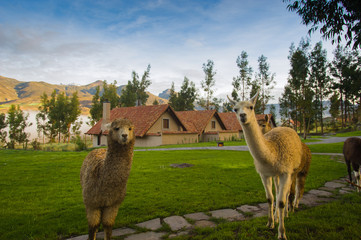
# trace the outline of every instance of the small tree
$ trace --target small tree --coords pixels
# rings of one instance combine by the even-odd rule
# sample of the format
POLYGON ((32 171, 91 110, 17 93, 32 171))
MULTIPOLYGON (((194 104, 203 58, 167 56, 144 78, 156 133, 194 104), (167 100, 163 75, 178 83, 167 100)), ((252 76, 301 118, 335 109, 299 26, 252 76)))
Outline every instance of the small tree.
POLYGON ((330 106, 329 113, 331 114, 332 120, 332 122, 335 129, 336 126, 337 118, 339 117, 340 113, 340 105, 339 94, 336 92, 335 91, 331 97, 330 96, 330 101, 331 105, 330 106))
POLYGON ((10 142, 8 143, 8 147, 11 148, 15 148, 15 143, 23 144, 23 148, 25 149, 29 140, 29 138, 30 134, 25 132, 25 128, 30 126, 33 124, 27 122, 29 115, 30 114, 25 115, 23 111, 21 110, 19 105, 15 106, 16 105, 11 105, 8 111, 7 119, 7 123, 9 127, 9 136, 10 142))
POLYGON ((265 114, 266 106, 273 97, 270 93, 270 91, 274 88, 275 82, 274 78, 275 74, 271 74, 269 71, 269 65, 267 62, 267 58, 263 55, 261 55, 258 59, 259 69, 259 71, 256 75, 255 82, 251 85, 259 85, 260 91, 259 98, 261 103, 260 107, 261 109, 261 113, 265 114))
POLYGON ((195 84, 186 77, 184 77, 184 80, 179 93, 176 93, 174 89, 174 84, 173 82, 170 90, 170 94, 169 103, 176 111, 187 111, 194 110, 194 101, 196 100, 197 96, 197 91, 195 87, 195 84))
POLYGON ((236 62, 239 69, 239 76, 233 78, 232 86, 233 85, 232 97, 234 101, 239 101, 240 99, 243 101, 245 100, 247 91, 249 90, 251 83, 252 69, 249 65, 247 52, 243 51, 242 51, 241 55, 237 57, 237 58, 236 62), (241 97, 238 96, 239 92, 241 96, 241 97))
POLYGON ((214 69, 214 63, 212 60, 208 60, 206 64, 205 62, 203 65, 203 70, 205 74, 205 79, 201 81, 201 86, 205 92, 206 94, 205 105, 204 107, 208 110, 210 109, 211 101, 213 96, 214 90, 211 88, 213 88, 215 84, 215 80, 214 77, 216 73, 216 72, 214 69))
POLYGON ((6 142, 7 132, 3 129, 7 127, 6 116, 4 113, 0 113, 0 143, 1 143, 3 147, 5 143, 6 145, 6 142))

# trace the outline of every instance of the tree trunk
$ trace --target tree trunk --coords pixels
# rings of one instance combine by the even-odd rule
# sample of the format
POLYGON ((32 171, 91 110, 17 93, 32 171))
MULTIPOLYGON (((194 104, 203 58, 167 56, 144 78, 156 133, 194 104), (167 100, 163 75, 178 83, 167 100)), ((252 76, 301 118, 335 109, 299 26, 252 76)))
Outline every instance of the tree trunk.
POLYGON ((323 129, 323 101, 322 103, 323 100, 322 95, 321 93, 320 100, 321 110, 320 115, 321 113, 320 117, 321 123, 320 121, 321 125, 321 132, 322 136, 324 132, 323 129))

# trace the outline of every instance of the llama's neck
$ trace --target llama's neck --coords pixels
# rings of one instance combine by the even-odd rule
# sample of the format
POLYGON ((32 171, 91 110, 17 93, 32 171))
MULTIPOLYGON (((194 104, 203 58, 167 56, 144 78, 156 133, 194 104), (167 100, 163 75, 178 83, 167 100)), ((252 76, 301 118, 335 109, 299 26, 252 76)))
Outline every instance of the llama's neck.
POLYGON ((116 143, 112 143, 108 145, 107 153, 106 155, 105 162, 112 166, 114 170, 118 167, 123 169, 128 168, 130 169, 132 161, 133 154, 134 142, 132 142, 125 145, 123 145, 116 143))
POLYGON ((270 162, 274 153, 271 148, 270 143, 268 140, 266 140, 256 120, 253 121, 246 125, 241 123, 243 131, 248 147, 255 161, 264 162, 270 162))

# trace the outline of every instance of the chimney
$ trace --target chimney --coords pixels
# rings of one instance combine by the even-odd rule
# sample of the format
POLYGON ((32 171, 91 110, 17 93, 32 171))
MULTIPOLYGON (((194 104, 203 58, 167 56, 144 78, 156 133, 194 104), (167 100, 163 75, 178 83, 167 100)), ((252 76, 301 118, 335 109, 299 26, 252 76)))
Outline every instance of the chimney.
POLYGON ((103 116, 102 120, 101 129, 103 131, 107 130, 105 126, 107 124, 110 122, 110 102, 108 102, 107 100, 103 102, 103 116))

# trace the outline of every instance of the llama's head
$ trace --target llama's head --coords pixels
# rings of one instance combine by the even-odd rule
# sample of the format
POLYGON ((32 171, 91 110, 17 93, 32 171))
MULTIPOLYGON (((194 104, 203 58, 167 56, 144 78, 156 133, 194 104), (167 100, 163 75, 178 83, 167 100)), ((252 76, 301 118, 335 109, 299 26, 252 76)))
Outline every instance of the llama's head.
POLYGON ((256 120, 255 118, 255 114, 254 109, 258 95, 258 92, 257 94, 247 101, 244 101, 236 102, 232 100, 228 97, 229 100, 233 106, 233 110, 236 114, 237 118, 241 124, 242 125, 247 125, 251 122, 256 120))
POLYGON ((122 145, 125 145, 135 140, 134 126, 130 120, 126 119, 116 119, 111 123, 107 125, 109 133, 108 135, 108 139, 114 142, 116 142, 122 145))

